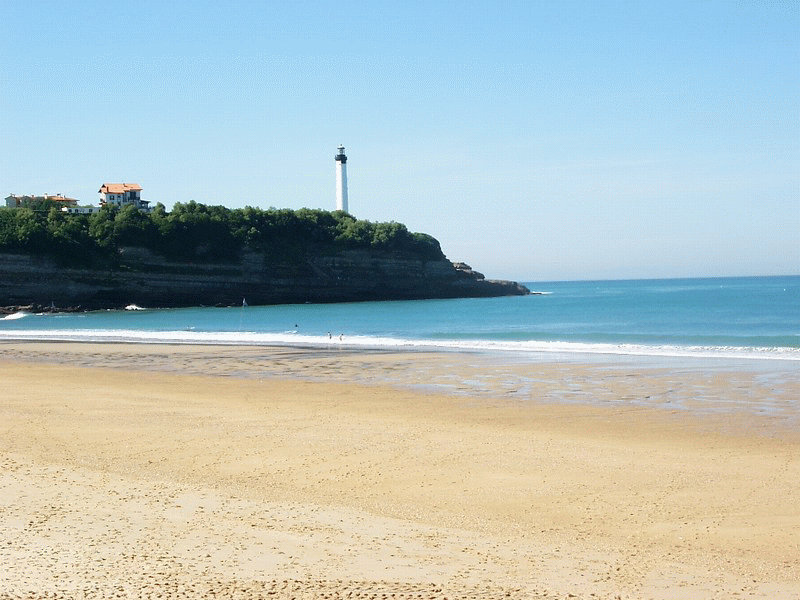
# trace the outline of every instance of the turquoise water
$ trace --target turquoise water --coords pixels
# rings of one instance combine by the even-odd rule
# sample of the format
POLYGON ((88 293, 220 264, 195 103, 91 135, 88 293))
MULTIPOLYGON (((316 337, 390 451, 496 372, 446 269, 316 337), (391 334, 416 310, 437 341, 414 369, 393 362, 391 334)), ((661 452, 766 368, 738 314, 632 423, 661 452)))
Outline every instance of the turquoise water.
POLYGON ((525 284, 538 294, 524 297, 252 307, 103 311, 75 314, 16 314, 0 319, 0 339, 160 342, 170 343, 275 344, 310 346, 336 344, 377 348, 410 348, 478 350, 494 352, 562 353, 755 358, 800 361, 800 276, 769 277, 575 282, 533 282, 525 284))

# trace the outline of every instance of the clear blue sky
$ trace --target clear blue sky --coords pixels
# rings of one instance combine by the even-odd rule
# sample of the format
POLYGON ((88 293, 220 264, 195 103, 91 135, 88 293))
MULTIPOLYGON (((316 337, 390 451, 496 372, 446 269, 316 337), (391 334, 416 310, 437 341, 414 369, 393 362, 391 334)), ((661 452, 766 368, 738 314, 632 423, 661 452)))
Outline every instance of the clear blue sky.
POLYGON ((166 204, 191 201, 234 206, 335 208, 333 156, 339 143, 346 145, 351 213, 362 219, 400 222, 438 238, 450 260, 465 261, 488 276, 524 280, 664 277, 800 273, 800 11, 797 1, 490 2, 270 1, 0 1, 0 194, 61 193, 95 204, 102 182, 137 182, 145 199, 166 204))

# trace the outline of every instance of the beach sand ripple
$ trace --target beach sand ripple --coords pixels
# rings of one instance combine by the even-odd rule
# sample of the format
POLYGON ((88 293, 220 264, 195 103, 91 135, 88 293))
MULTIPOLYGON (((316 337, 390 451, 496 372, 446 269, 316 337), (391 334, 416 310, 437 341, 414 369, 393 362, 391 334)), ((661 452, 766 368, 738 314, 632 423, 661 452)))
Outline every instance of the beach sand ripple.
POLYGON ((332 581, 320 580, 242 581, 213 579, 188 581, 184 579, 158 576, 152 577, 131 577, 123 583, 106 587, 90 586, 81 589, 0 593, 0 600, 80 600, 124 598, 159 600, 211 598, 240 599, 313 600, 446 600, 463 599, 554 600, 564 597, 535 592, 531 593, 516 589, 502 589, 489 586, 469 586, 414 583, 399 583, 384 581, 332 581))

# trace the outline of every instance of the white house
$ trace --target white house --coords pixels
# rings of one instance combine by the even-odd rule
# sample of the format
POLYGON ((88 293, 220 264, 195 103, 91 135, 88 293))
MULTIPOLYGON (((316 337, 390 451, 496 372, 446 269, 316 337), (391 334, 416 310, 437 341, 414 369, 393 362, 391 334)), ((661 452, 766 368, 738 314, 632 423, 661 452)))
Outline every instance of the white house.
POLYGON ((99 191, 101 198, 100 202, 101 206, 109 205, 119 207, 131 204, 135 205, 139 209, 145 211, 150 211, 149 202, 141 199, 141 186, 135 183, 104 183, 101 187, 99 191))
POLYGON ((92 214, 100 211, 100 207, 95 206, 91 205, 85 206, 75 206, 65 207, 67 206, 61 208, 62 212, 70 214, 92 214))

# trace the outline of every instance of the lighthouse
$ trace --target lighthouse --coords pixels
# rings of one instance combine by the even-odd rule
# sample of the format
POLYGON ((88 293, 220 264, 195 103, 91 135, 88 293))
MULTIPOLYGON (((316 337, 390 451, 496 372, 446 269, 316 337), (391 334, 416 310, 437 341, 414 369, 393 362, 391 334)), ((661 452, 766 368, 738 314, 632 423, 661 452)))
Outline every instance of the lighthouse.
POLYGON ((348 198, 347 185, 346 164, 347 158, 344 152, 344 148, 341 144, 338 148, 338 152, 335 157, 336 167, 336 209, 341 211, 348 212, 348 198))

